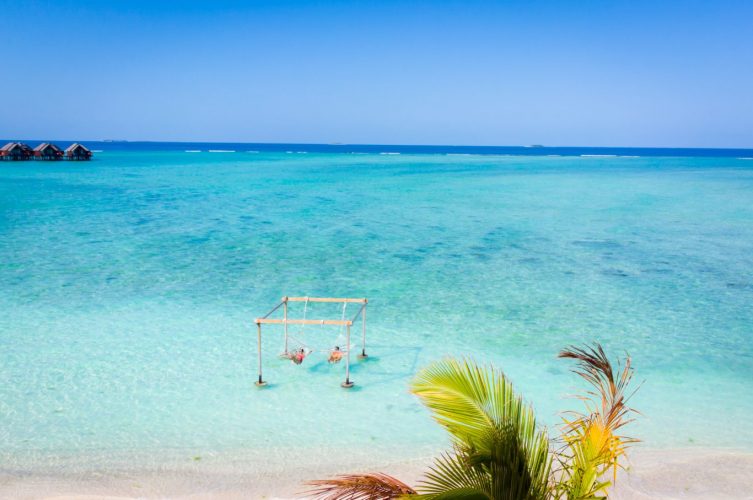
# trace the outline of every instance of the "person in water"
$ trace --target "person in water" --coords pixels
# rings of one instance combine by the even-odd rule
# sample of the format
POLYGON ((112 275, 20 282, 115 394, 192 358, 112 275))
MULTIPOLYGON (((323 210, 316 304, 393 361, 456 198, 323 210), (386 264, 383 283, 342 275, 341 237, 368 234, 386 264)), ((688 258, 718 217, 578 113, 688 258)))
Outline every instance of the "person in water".
POLYGON ((301 348, 289 354, 289 357, 295 364, 299 365, 302 363, 306 356, 306 354, 303 348, 301 348))
POLYGON ((334 349, 330 351, 330 355, 328 359, 329 364, 330 363, 336 363, 340 361, 341 360, 343 356, 343 351, 339 348, 341 347, 337 346, 336 345, 334 349))

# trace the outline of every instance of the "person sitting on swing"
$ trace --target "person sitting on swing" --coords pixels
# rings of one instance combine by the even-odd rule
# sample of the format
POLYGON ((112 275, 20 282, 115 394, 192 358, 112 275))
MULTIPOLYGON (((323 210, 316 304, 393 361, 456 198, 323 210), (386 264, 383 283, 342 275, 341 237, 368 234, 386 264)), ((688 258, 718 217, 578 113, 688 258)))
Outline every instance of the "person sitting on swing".
POLYGON ((330 363, 335 363, 340 362, 344 354, 340 347, 336 345, 334 349, 330 351, 330 355, 328 359, 329 364, 330 363))
POLYGON ((288 356, 295 364, 299 365, 302 363, 306 356, 305 350, 302 348, 300 348, 289 354, 288 356))

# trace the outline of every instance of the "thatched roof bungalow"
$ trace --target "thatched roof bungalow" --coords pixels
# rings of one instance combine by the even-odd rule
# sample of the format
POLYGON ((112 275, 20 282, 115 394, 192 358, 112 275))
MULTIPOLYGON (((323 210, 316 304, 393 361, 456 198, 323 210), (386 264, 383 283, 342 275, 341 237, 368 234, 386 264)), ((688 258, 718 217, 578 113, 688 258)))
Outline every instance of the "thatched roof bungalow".
POLYGON ((78 143, 74 143, 65 150, 65 155, 67 159, 72 160, 91 160, 92 153, 89 149, 82 145, 78 143))
POLYGON ((64 155, 63 150, 56 145, 51 143, 42 143, 33 149, 35 159, 46 160, 61 160, 64 155))
POLYGON ((30 159, 33 155, 33 150, 28 145, 18 142, 9 142, 0 149, 0 159, 17 161, 30 159))

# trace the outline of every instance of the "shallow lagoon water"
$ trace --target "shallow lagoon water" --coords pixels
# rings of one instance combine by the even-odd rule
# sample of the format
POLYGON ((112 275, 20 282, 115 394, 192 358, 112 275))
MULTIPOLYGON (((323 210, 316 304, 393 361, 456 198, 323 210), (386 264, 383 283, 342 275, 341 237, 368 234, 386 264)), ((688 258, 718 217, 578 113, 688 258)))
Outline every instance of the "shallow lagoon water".
MULTIPOLYGON (((90 163, 0 163, 0 467, 29 469, 102 460, 149 456, 155 463, 181 457, 246 453, 290 447, 361 450, 409 458, 421 450, 438 450, 447 441, 406 388, 418 368, 445 355, 467 355, 502 368, 536 409, 543 424, 557 426, 559 411, 578 405, 566 397, 582 386, 556 352, 568 344, 599 340, 612 354, 631 353, 642 386, 633 403, 643 414, 632 430, 651 447, 704 446, 753 450, 753 248, 753 164, 734 158, 614 158, 344 154, 102 152, 90 163), (328 366, 324 354, 315 354, 299 367, 275 358, 282 346, 281 328, 266 327, 264 341, 266 390, 255 389, 256 348, 253 318, 263 314, 284 295, 368 296, 368 361, 352 364, 353 391, 342 390, 343 365, 328 366)), ((295 334, 316 350, 342 342, 336 327, 309 327, 295 334)), ((340 306, 310 305, 308 317, 340 317, 340 306)))

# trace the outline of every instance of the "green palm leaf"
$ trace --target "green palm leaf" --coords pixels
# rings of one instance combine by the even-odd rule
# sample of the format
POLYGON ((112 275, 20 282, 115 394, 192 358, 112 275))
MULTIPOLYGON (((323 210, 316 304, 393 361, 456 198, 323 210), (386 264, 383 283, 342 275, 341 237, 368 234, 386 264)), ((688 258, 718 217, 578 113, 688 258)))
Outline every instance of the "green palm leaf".
POLYGON ((443 477, 453 477, 453 489, 464 488, 484 492, 491 499, 525 499, 544 498, 547 493, 551 461, 546 433, 537 429, 533 411, 514 391, 512 385, 501 372, 491 367, 481 367, 468 360, 446 359, 435 363, 420 372, 412 383, 411 389, 434 414, 434 418, 451 433, 456 449, 456 456, 451 462, 447 456, 437 462, 426 484, 434 488, 429 491, 437 495, 440 487, 450 487, 437 480, 443 477), (468 470, 468 476, 458 475, 461 466, 468 470), (456 476, 447 476, 454 471, 456 476))
POLYGON ((466 458, 459 454, 454 455, 444 454, 437 459, 421 483, 419 489, 422 493, 419 498, 433 499, 464 499, 473 500, 477 499, 488 500, 493 499, 488 478, 484 471, 476 467, 470 467, 466 458))

